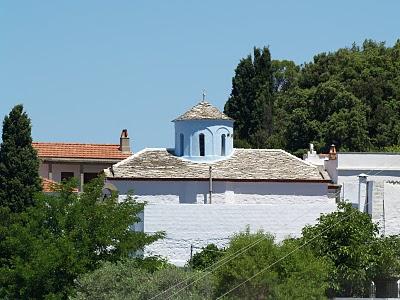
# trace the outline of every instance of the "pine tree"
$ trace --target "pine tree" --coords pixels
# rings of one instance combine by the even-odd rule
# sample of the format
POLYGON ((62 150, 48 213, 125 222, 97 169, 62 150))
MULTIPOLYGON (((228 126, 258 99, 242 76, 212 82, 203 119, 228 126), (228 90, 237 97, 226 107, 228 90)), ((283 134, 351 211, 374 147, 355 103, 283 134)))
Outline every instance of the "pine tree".
POLYGON ((5 117, 3 124, 2 138, 2 142, 0 146, 0 206, 8 207, 13 212, 20 212, 25 210, 25 208, 34 204, 34 193, 41 191, 41 180, 38 174, 39 164, 36 150, 32 147, 31 128, 31 122, 27 114, 23 110, 23 105, 16 105, 11 111, 9 115, 5 117))

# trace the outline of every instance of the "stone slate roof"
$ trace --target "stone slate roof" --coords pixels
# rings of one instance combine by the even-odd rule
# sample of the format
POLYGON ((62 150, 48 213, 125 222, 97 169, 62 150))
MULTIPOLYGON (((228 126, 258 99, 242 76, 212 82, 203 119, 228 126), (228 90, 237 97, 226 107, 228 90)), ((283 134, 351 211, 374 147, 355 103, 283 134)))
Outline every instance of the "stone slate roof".
POLYGON ((114 165, 110 168, 105 170, 106 177, 110 179, 155 180, 209 180, 209 166, 212 165, 212 174, 213 180, 239 181, 296 181, 305 182, 309 181, 326 182, 331 181, 322 176, 318 168, 282 150, 268 149, 235 149, 233 154, 225 159, 220 161, 204 163, 194 162, 175 156, 166 149, 145 149, 132 156, 114 165))
POLYGON ((193 107, 188 111, 174 120, 172 121, 193 120, 232 120, 232 119, 223 113, 217 108, 209 103, 210 102, 202 101, 193 107))

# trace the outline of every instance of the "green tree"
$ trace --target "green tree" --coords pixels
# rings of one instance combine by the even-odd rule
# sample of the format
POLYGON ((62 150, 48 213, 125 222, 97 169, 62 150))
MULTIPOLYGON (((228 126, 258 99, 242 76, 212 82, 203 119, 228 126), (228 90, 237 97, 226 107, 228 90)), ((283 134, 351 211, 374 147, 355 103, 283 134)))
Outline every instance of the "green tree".
POLYGON ((269 52, 254 49, 254 55, 241 60, 236 69, 232 84, 232 92, 225 106, 225 112, 235 120, 235 146, 266 147, 280 147, 298 155, 303 154, 309 143, 314 143, 317 151, 328 151, 330 144, 335 143, 339 150, 358 151, 382 150, 400 145, 400 39, 390 48, 383 43, 370 40, 365 40, 362 46, 353 45, 348 48, 341 48, 334 52, 317 54, 311 62, 298 66, 293 62, 285 60, 271 60, 269 52))
POLYGON ((41 180, 38 174, 39 168, 39 162, 36 151, 32 146, 31 129, 31 123, 22 105, 16 105, 11 111, 8 116, 4 117, 2 136, 2 142, 0 146, 0 206, 8 207, 13 212, 20 212, 34 204, 34 195, 41 190, 41 180))
POLYGON ((330 289, 336 296, 351 297, 358 297, 369 296, 369 287, 374 275, 371 269, 375 266, 374 261, 374 255, 371 246, 376 240, 378 229, 377 225, 373 223, 370 216, 366 213, 361 212, 349 203, 339 203, 337 211, 322 216, 318 219, 318 223, 313 226, 306 226, 303 230, 303 240, 309 242, 308 247, 316 256, 324 258, 330 261, 333 267, 330 273, 330 289))
POLYGON ((231 241, 222 260, 226 262, 215 271, 216 283, 216 296, 226 295, 227 299, 324 299, 327 284, 329 265, 325 260, 315 257, 309 249, 305 249, 295 240, 288 240, 280 245, 275 243, 272 236, 261 232, 254 234, 247 232, 236 235, 231 241), (236 255, 234 259, 227 259, 236 255), (241 251, 240 255, 236 254, 241 251))
POLYGON ((36 200, 36 205, 19 214, 10 214, 3 208, 0 223, 0 251, 1 255, 0 276, 0 297, 13 299, 44 298, 50 298, 65 299, 72 291, 74 280, 81 274, 96 269, 101 261, 116 261, 141 252, 145 246, 162 237, 161 233, 150 235, 132 230, 131 226, 140 220, 137 215, 143 210, 144 205, 136 202, 130 195, 124 202, 118 201, 118 196, 114 194, 109 197, 102 197, 103 178, 98 178, 86 186, 84 193, 78 194, 73 191, 75 186, 70 183, 63 185, 52 195, 41 194, 36 200))
POLYGON ((266 147, 267 139, 270 135, 272 130, 274 100, 273 93, 274 84, 272 74, 272 67, 271 56, 268 48, 264 47, 264 49, 254 48, 253 57, 249 56, 241 60, 235 71, 235 76, 232 80, 232 90, 231 95, 225 106, 224 112, 235 120, 235 129, 238 141, 243 145, 245 141, 253 147, 257 147, 261 148, 266 147))
POLYGON ((205 276, 200 280, 195 281, 200 276, 204 276, 202 272, 196 271, 170 266, 151 272, 131 260, 125 260, 120 262, 114 263, 108 262, 103 264, 99 269, 81 276, 79 278, 76 283, 77 295, 71 299, 80 300, 92 300, 124 299, 129 300, 150 299, 158 295, 155 299, 209 299, 213 299, 214 287, 211 276, 205 276), (188 288, 183 288, 186 284, 188 288))
POLYGON ((191 268, 199 270, 203 270, 211 266, 217 262, 223 255, 224 253, 224 249, 222 249, 218 248, 215 244, 210 244, 200 250, 201 251, 194 254, 191 260, 189 260, 188 264, 191 268))

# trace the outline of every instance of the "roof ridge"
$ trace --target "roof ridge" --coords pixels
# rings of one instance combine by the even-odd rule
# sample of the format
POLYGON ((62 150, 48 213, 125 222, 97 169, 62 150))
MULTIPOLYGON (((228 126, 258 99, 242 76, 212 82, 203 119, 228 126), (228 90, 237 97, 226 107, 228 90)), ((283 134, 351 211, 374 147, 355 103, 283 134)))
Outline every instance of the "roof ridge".
POLYGON ((120 146, 119 144, 111 143, 88 143, 70 142, 32 142, 32 144, 40 144, 53 145, 57 144, 66 145, 86 145, 103 146, 120 146))

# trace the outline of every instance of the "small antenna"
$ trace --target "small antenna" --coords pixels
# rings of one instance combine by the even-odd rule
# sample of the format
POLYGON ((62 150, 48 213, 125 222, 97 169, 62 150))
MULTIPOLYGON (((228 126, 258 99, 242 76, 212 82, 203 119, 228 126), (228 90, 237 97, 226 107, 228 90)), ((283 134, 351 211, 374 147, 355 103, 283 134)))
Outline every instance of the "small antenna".
POLYGON ((206 95, 206 91, 207 90, 203 89, 202 96, 202 102, 205 102, 206 95))

